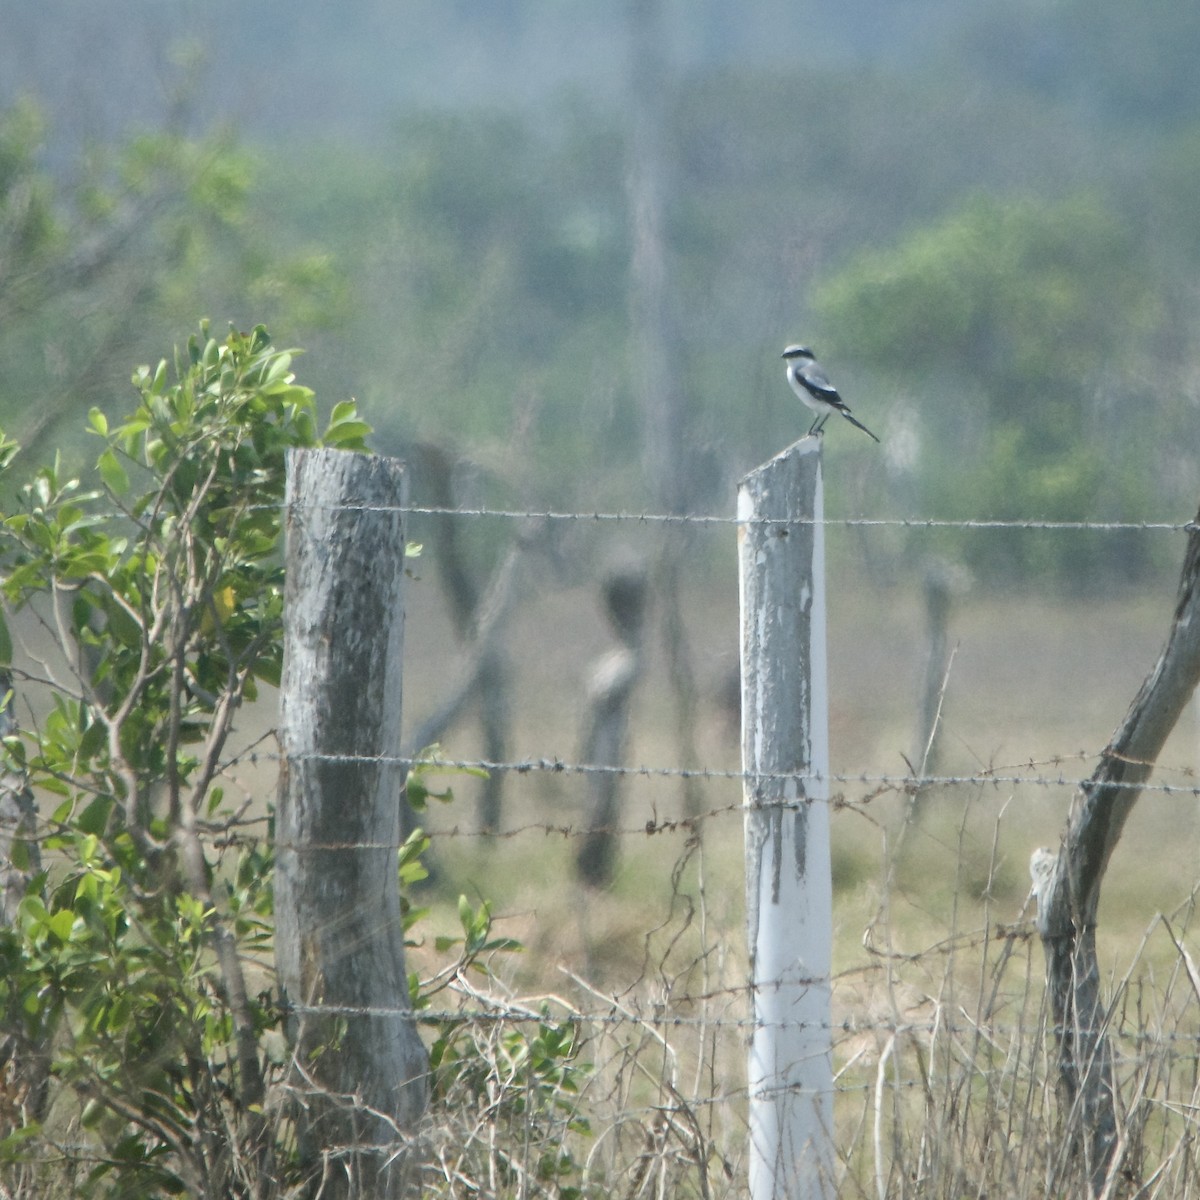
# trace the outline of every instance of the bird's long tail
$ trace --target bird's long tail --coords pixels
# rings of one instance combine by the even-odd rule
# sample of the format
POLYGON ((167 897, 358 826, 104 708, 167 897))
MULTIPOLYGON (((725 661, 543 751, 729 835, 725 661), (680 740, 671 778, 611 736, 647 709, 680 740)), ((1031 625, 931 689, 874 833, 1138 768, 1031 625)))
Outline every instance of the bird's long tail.
POLYGON ((857 419, 845 408, 838 409, 843 416, 852 424, 870 436, 876 443, 880 443, 880 439, 876 435, 857 419))

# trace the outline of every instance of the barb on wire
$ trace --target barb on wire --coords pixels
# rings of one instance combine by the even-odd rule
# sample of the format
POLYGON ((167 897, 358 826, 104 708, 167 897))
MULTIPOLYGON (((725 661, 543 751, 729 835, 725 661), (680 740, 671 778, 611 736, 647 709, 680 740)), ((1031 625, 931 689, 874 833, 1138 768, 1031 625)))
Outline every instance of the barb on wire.
MULTIPOLYGON (((992 1034, 1020 1038, 1045 1036, 1045 1027, 1040 1023, 969 1021, 960 1024, 947 1021, 945 1014, 917 1020, 883 1017, 850 1016, 825 1022, 766 1021, 750 1016, 690 1015, 662 1010, 624 1012, 618 1007, 592 1011, 572 1007, 552 1015, 523 1008, 423 1009, 413 1013, 410 1009, 336 1004, 291 1004, 288 1009, 292 1014, 377 1019, 413 1016, 421 1024, 468 1023, 503 1025, 539 1024, 549 1021, 604 1028, 647 1026, 662 1029, 732 1030, 739 1033, 760 1028, 817 1028, 836 1035, 853 1036, 869 1033, 975 1036, 982 1027, 992 1034)), ((1192 1059, 1200 1062, 1200 1048, 1193 1030, 1139 1030, 1134 1034, 1141 1054, 1125 1056, 1128 1062, 1139 1061, 1147 1047, 1193 1047, 1192 1059)))
MULTIPOLYGON (((811 803, 827 803, 835 810, 850 810, 865 816, 871 803, 890 795, 909 795, 919 789, 1036 787, 1048 790, 1078 790, 1088 779, 1061 769, 1070 761, 1087 762, 1098 756, 1083 750, 1072 756, 1056 756, 1041 762, 1031 759, 1021 767, 992 767, 961 775, 833 773, 826 777, 801 772, 753 774, 738 770, 706 767, 686 768, 575 763, 556 758, 500 762, 482 759, 410 758, 383 756, 310 754, 299 757, 321 761, 394 765, 406 768, 416 765, 461 769, 585 775, 592 773, 655 779, 687 778, 763 785, 799 783, 802 797, 765 796, 754 801, 757 808, 796 811, 811 803), (868 790, 856 796, 847 795, 847 789, 860 786, 868 790), (824 785, 836 785, 839 790, 829 791, 824 785), (806 790, 818 793, 805 799, 806 790)), ((439 840, 474 838, 495 841, 535 834, 543 837, 580 838, 602 832, 618 837, 693 835, 702 824, 725 817, 742 818, 747 802, 742 796, 687 815, 664 816, 655 811, 648 817, 625 824, 599 826, 562 820, 529 820, 499 829, 465 828, 457 824, 423 829, 426 836, 439 840)), ((252 797, 248 791, 245 799, 232 815, 197 822, 197 835, 218 850, 259 841, 271 815, 247 812, 252 797)), ((1171 796, 1200 797, 1200 781, 1190 766, 1174 769, 1187 783, 1158 782, 1141 785, 1144 793, 1171 796)), ((332 850, 397 850, 401 843, 348 840, 303 844, 275 843, 277 847, 307 851, 332 850)), ((220 773, 227 779, 239 767, 281 762, 283 754, 259 751, 254 745, 223 762, 220 773)), ((44 817, 42 837, 58 832, 58 825, 44 817)))
POLYGON ((359 511, 397 511, 405 514, 543 522, 620 523, 667 525, 737 526, 749 523, 794 526, 820 525, 831 527, 923 529, 1011 529, 1070 532, 1075 531, 1117 532, 1129 531, 1188 532, 1194 525, 1189 521, 1106 521, 1050 520, 1038 518, 996 519, 901 517, 745 518, 725 513, 665 513, 618 511, 577 511, 546 509, 521 510, 408 504, 403 506, 348 505, 343 507, 359 511))
MULTIPOLYGON (((558 758, 530 758, 512 761, 411 757, 380 755, 337 754, 315 752, 298 755, 260 754, 258 760, 316 761, 334 763, 411 767, 415 766, 523 774, 542 773, 569 775, 612 775, 624 778, 694 779, 748 783, 759 785, 798 783, 803 793, 817 793, 792 801, 763 801, 794 808, 816 801, 844 805, 845 797, 820 795, 826 785, 869 785, 882 791, 932 787, 975 786, 1029 786, 1076 789, 1089 782, 1088 778, 1065 774, 1025 774, 1007 769, 985 769, 962 774, 917 775, 863 772, 821 774, 810 772, 747 772, 742 770, 701 766, 696 768, 648 765, 617 765, 572 762, 558 758)), ((1200 781, 1188 784, 1116 782, 1109 786, 1131 788, 1168 795, 1200 797, 1200 781)), ((1058 765, 1066 759, 1056 759, 1049 765, 1058 765)))

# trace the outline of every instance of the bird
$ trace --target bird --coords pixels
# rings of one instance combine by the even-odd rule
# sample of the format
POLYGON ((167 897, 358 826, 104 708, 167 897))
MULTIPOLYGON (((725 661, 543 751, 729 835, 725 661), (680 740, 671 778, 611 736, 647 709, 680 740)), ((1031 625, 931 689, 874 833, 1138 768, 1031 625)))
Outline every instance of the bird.
POLYGON ((810 348, 799 345, 788 345, 781 357, 787 361, 786 376, 791 387, 801 401, 811 410, 817 414, 809 431, 809 435, 822 433, 824 424, 830 414, 836 412, 879 443, 880 439, 862 423, 854 417, 823 369, 816 361, 810 348))

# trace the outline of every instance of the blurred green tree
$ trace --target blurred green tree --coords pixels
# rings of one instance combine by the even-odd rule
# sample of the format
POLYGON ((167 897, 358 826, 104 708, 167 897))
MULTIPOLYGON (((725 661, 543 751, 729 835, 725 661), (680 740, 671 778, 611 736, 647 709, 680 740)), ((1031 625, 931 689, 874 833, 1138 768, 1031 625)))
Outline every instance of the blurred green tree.
POLYGON ((322 348, 322 358, 340 373, 336 386, 354 389, 371 415, 380 448, 394 450, 415 438, 452 445, 486 467, 490 478, 517 480, 527 489, 551 479, 556 499, 573 493, 569 481, 581 475, 616 491, 638 458, 626 358, 623 143, 609 123, 581 105, 564 104, 551 128, 538 128, 522 117, 493 112, 412 112, 397 120, 390 137, 366 152, 349 145, 312 147, 303 160, 273 159, 266 184, 268 201, 295 237, 329 245, 345 275, 355 281, 350 318, 338 345, 322 348))
MULTIPOLYGON (((243 710, 262 684, 279 685, 284 649, 283 504, 288 450, 321 445, 360 452, 370 430, 351 401, 338 401, 321 433, 313 393, 293 377, 293 351, 275 349, 264 326, 217 339, 206 324, 173 357, 136 369, 134 409, 115 422, 93 407, 87 425, 103 445, 93 471, 73 478, 58 459, 34 471, 0 529, 0 783, 32 791, 45 810, 0 844, 0 875, 8 886, 0 939, 0 1194, 104 1198, 181 1195, 245 1200, 314 1194, 339 1147, 317 1156, 315 1181, 299 1152, 288 1054, 274 969, 274 836, 246 814, 252 795, 226 796, 228 758, 243 710), (25 630, 54 641, 55 669, 26 671, 25 630)), ((520 950, 519 942, 495 934, 490 903, 458 897, 459 936, 432 937, 434 977, 409 976, 412 1007, 427 1012, 434 1104, 462 1124, 446 1135, 460 1163, 486 1179, 499 1137, 513 1176, 532 1158, 547 1194, 572 1195, 580 1169, 565 1134, 588 1136, 587 1118, 574 1098, 588 1077, 577 1024, 549 1017, 503 1033, 448 1014, 462 978, 478 980, 463 996, 473 1008, 498 954, 520 950), (487 1102, 490 1138, 475 1137, 474 1114, 487 1102)), ((416 812, 453 795, 433 782, 448 772, 433 746, 407 775, 406 798, 416 812)), ((398 851, 397 866, 405 889, 424 878, 427 837, 418 829, 398 851)), ((0 430, 0 474, 10 470, 21 448, 0 430)), ((411 937, 429 910, 404 903, 404 929, 411 937)), ((336 1039, 318 1053, 338 1054, 336 1039)))
POLYGON ((345 291, 328 257, 312 249, 285 256, 252 215, 255 161, 226 131, 194 139, 172 127, 139 135, 120 145, 95 145, 78 161, 50 170, 43 161, 46 129, 36 104, 25 98, 0 113, 0 360, 7 366, 0 380, 0 420, 31 447, 54 434, 63 420, 96 403, 106 409, 111 402, 108 385, 123 363, 142 354, 199 307, 236 321, 250 304, 287 328, 305 329, 337 318, 345 291))
MULTIPOLYGON (((890 250, 864 253, 818 287, 814 301, 823 320, 858 357, 896 385, 920 389, 921 476, 925 500, 954 515, 991 519, 1084 520, 1136 516, 1149 493, 1141 477, 1148 466, 1126 413, 1139 410, 1136 370, 1160 319, 1160 305, 1134 236, 1097 198, 1088 195, 1052 202, 975 197, 938 222, 917 231, 890 250)), ((999 566, 1018 573, 1057 567, 1068 579, 1088 570, 1098 549, 1085 539, 1049 545, 1017 534, 970 540, 978 566, 999 566)))

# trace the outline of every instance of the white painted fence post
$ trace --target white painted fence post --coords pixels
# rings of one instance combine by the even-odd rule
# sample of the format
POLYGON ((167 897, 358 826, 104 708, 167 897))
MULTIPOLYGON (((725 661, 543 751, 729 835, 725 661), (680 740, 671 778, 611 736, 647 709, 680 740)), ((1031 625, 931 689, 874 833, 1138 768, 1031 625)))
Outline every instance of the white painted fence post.
POLYGON ((829 840, 827 679, 823 509, 820 438, 803 438, 741 481, 738 497, 741 616, 742 724, 748 932, 754 1024, 748 1063, 751 1200, 831 1200, 834 1195, 833 1102, 830 1012, 831 988, 832 902, 829 840))

